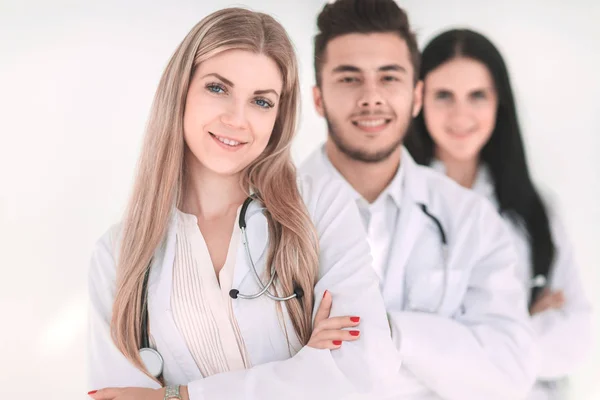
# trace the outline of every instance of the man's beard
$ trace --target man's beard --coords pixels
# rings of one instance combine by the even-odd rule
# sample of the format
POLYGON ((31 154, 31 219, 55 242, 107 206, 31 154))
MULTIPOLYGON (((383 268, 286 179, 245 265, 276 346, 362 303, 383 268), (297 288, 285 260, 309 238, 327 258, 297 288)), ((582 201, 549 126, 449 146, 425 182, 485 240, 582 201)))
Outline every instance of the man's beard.
POLYGON ((324 116, 327 124, 329 135, 336 147, 344 154, 351 159, 354 160, 366 163, 378 163, 387 160, 401 145, 405 136, 412 128, 412 117, 409 113, 408 121, 405 131, 400 135, 397 140, 387 147, 383 149, 374 152, 370 152, 353 146, 348 143, 338 134, 339 130, 329 117, 325 105, 323 105, 324 109, 324 116))

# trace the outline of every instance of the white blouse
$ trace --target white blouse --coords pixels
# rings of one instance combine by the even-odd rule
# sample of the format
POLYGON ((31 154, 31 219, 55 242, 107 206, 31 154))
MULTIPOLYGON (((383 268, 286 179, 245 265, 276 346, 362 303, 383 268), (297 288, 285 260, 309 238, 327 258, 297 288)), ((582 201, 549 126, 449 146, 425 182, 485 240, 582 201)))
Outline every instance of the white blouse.
POLYGON ((171 305, 176 326, 182 335, 201 373, 205 377, 225 372, 249 368, 249 358, 233 312, 229 292, 231 288, 236 259, 236 252, 240 239, 240 231, 234 227, 224 267, 220 270, 218 281, 206 243, 198 226, 196 216, 177 210, 178 226, 173 274, 173 290, 171 300, 171 305))

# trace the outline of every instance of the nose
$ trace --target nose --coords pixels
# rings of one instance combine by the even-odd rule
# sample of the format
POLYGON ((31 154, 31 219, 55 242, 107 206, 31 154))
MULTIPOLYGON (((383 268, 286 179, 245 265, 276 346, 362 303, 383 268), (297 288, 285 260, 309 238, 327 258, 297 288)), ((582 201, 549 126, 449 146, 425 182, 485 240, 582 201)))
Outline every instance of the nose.
POLYGON ((468 131, 473 128, 475 124, 475 120, 468 104, 464 104, 463 102, 454 102, 450 111, 450 120, 451 122, 450 127, 452 131, 463 132, 468 131))
POLYGON ((377 107, 383 105, 383 99, 377 87, 374 83, 369 83, 364 85, 364 88, 358 101, 358 108, 364 108, 377 107))
POLYGON ((248 126, 248 121, 246 113, 246 104, 242 101, 232 101, 230 105, 224 111, 221 116, 221 122, 225 125, 233 129, 238 130, 245 130, 248 126))

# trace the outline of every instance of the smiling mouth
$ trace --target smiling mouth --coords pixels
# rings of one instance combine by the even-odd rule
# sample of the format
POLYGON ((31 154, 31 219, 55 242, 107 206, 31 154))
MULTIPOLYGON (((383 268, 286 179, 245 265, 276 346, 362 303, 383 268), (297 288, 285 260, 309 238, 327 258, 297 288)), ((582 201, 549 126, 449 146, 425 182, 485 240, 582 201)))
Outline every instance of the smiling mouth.
POLYGON ((355 121, 352 121, 352 124, 355 126, 367 128, 377 128, 388 124, 392 121, 391 119, 383 118, 380 118, 376 119, 367 119, 355 121))
POLYGON ((449 136, 451 136, 457 138, 463 138, 471 136, 476 133, 475 132, 475 131, 470 130, 468 131, 448 131, 449 136))
POLYGON ((212 136, 212 137, 225 145, 234 148, 245 144, 248 142, 242 142, 231 139, 226 138, 216 135, 211 132, 208 133, 212 136))
POLYGON ((351 121, 353 125, 360 129, 373 132, 378 131, 382 129, 388 125, 392 120, 385 118, 379 118, 377 119, 364 119, 351 121))

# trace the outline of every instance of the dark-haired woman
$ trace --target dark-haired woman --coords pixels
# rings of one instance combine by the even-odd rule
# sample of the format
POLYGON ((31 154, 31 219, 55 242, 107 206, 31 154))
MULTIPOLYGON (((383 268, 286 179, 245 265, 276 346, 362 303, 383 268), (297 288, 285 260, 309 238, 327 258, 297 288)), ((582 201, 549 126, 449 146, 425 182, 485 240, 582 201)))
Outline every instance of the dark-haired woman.
POLYGON ((513 95, 506 66, 497 48, 484 36, 473 31, 456 29, 445 32, 434 38, 423 50, 420 78, 424 81, 424 100, 423 108, 415 123, 415 129, 407 139, 406 145, 417 162, 440 170, 463 186, 470 188, 491 200, 506 221, 514 235, 515 246, 522 260, 518 273, 523 283, 523 289, 529 292, 532 323, 537 333, 541 357, 537 381, 530 399, 550 399, 563 398, 565 378, 579 366, 591 347, 591 306, 583 291, 579 268, 575 262, 572 249, 564 229, 553 211, 532 182, 528 168, 513 95))

